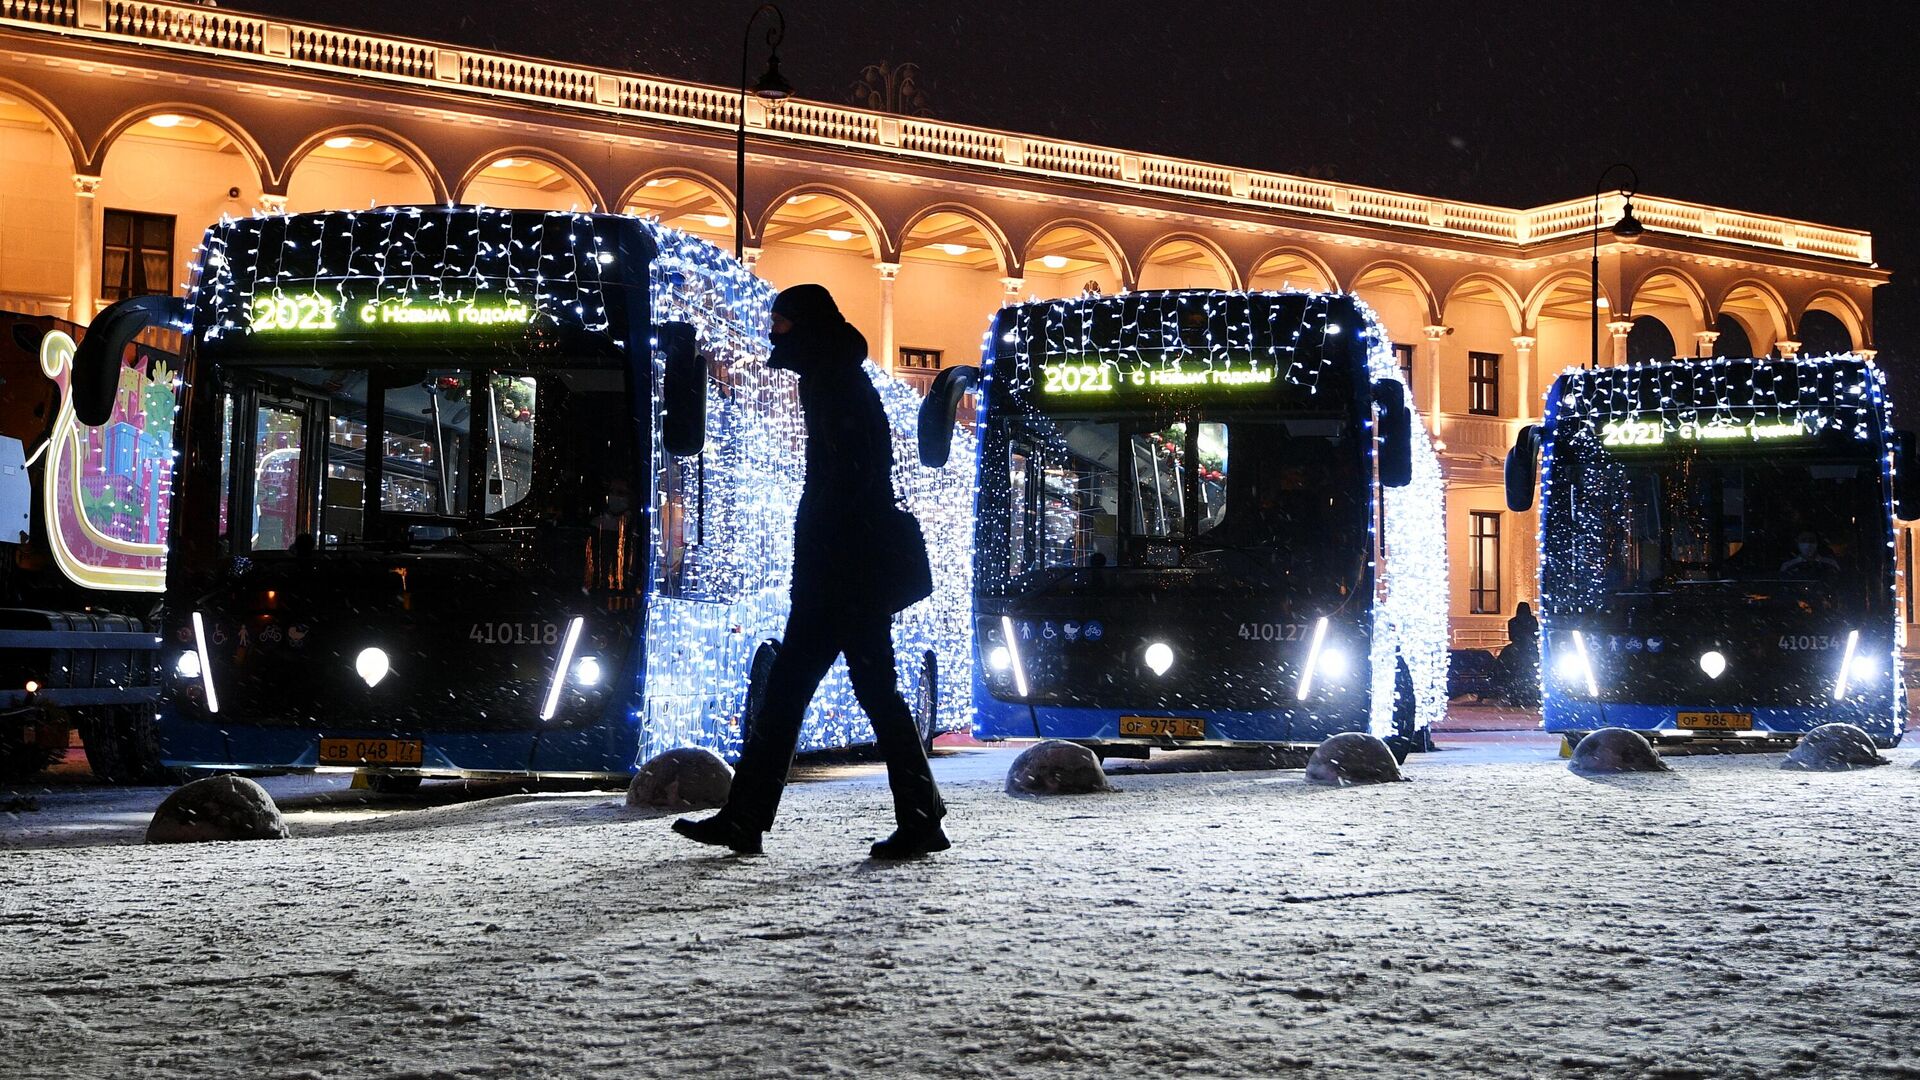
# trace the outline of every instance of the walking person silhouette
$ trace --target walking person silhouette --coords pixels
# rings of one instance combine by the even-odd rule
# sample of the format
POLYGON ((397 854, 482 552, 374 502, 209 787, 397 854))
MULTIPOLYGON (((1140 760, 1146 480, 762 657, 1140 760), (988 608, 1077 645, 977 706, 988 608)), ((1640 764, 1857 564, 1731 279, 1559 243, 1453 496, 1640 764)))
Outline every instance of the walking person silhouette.
MULTIPOLYGON (((877 392, 862 369, 868 342, 844 318, 827 289, 815 283, 782 290, 773 303, 770 366, 799 374, 799 396, 807 435, 804 484, 796 517, 790 617, 724 808, 705 820, 679 819, 672 827, 684 837, 757 855, 776 815, 807 706, 836 657, 844 653, 856 699, 870 718, 888 771, 898 828, 871 847, 872 858, 899 860, 949 848, 941 823, 946 812, 910 709, 897 688, 891 626, 893 613, 927 594, 900 571, 899 530, 887 527, 906 513, 896 508, 891 479, 893 452, 891 432, 877 392)), ((910 539, 924 568, 924 544, 913 526, 910 539)))

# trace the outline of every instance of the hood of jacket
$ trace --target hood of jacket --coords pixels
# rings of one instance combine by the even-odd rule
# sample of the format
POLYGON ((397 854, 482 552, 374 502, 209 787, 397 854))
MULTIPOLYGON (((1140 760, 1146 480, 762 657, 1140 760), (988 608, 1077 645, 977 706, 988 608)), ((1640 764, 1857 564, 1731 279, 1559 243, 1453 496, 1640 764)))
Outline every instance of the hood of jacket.
POLYGON ((768 359, 769 366, 777 369, 794 371, 802 377, 827 371, 857 369, 868 355, 868 343, 862 334, 848 322, 842 321, 836 323, 800 325, 787 332, 769 335, 773 348, 768 359))

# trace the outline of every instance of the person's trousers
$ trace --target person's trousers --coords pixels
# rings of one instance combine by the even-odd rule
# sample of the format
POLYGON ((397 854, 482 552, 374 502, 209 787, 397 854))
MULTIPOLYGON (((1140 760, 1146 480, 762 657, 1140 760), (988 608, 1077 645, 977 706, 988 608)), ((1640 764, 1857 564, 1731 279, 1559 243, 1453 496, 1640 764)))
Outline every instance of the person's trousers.
POLYGON ((898 825, 909 828, 938 824, 946 812, 910 709, 897 688, 890 615, 849 613, 820 603, 795 607, 768 677, 760 713, 749 729, 724 813, 738 822, 763 831, 771 828, 796 749, 800 729, 810 700, 837 657, 844 653, 856 699, 871 721, 888 773, 898 825))

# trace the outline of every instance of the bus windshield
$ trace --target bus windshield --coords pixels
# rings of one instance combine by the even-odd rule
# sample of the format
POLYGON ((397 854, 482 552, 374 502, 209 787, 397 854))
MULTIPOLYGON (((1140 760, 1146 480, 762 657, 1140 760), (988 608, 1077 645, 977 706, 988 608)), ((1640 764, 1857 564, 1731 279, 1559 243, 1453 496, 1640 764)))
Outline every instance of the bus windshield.
POLYGON ((1817 445, 1797 450, 1771 446, 1766 454, 1685 449, 1653 454, 1615 454, 1584 429, 1556 450, 1547 510, 1549 595, 1583 598, 1576 608, 1637 607, 1675 597, 1752 599, 1761 596, 1800 609, 1864 611, 1885 603, 1887 560, 1884 498, 1878 461, 1864 454, 1842 454, 1817 445))
POLYGON ((319 550, 423 539, 439 539, 536 526, 593 526, 612 513, 627 515, 634 504, 625 372, 609 363, 588 360, 531 366, 496 357, 482 363, 445 355, 425 362, 353 356, 354 366, 225 363, 219 370, 222 490, 218 532, 229 551, 289 551, 306 535, 319 550))
POLYGON ((1355 439, 1339 419, 1203 413, 1188 419, 1140 416, 1026 417, 1009 422, 1005 471, 1010 511, 1009 575, 1016 578, 1036 571, 1093 569, 1180 568, 1287 576, 1347 585, 1367 550, 1365 462, 1355 439))

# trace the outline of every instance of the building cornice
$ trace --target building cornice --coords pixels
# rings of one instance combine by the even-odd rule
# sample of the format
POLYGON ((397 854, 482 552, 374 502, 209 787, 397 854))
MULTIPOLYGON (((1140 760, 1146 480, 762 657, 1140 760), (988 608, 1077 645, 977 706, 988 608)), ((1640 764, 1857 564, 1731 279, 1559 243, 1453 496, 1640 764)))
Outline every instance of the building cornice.
MULTIPOLYGON (((868 158, 953 166, 976 172, 1197 202, 1225 209, 1285 214, 1508 247, 1521 260, 1532 246, 1587 234, 1595 223, 1594 200, 1587 196, 1528 209, 1503 208, 1170 157, 808 101, 792 101, 773 111, 748 98, 745 121, 762 143, 852 151, 868 158)), ((470 98, 713 132, 730 132, 740 120, 737 90, 451 46, 445 44, 157 0, 40 0, 0 4, 0 27, 84 40, 130 51, 174 53, 433 90, 470 98)), ((1874 266, 1870 233, 1641 194, 1634 205, 1650 236, 1696 238, 1721 247, 1758 249, 1862 269, 1874 266)), ((1600 220, 1619 213, 1619 192, 1601 198, 1600 220)))

